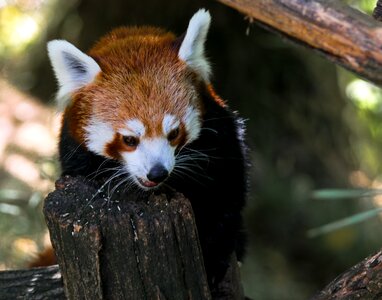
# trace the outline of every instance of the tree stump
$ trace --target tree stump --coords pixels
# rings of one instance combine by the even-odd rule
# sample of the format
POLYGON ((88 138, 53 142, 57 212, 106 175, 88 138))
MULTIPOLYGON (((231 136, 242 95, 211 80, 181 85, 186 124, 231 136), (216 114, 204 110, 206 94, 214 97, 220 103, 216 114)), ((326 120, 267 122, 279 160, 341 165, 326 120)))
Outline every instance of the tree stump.
POLYGON ((56 183, 56 191, 50 194, 45 201, 44 212, 50 233, 53 246, 56 252, 64 284, 64 290, 68 299, 211 299, 210 295, 195 223, 190 202, 180 194, 174 192, 166 194, 146 196, 135 193, 119 193, 112 199, 107 198, 107 191, 97 190, 97 186, 82 178, 66 176, 56 183))

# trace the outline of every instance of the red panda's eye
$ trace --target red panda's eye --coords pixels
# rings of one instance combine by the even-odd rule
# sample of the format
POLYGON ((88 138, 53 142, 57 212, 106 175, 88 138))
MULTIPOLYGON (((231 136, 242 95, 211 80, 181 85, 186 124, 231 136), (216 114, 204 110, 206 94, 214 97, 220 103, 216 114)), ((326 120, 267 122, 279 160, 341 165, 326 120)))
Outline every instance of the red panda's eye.
POLYGON ((175 128, 177 129, 173 129, 172 132, 171 130, 167 137, 169 141, 173 141, 174 140, 178 137, 179 133, 179 128, 175 128))
POLYGON ((129 147, 136 147, 139 143, 139 139, 137 137, 131 136, 123 136, 123 142, 129 147))

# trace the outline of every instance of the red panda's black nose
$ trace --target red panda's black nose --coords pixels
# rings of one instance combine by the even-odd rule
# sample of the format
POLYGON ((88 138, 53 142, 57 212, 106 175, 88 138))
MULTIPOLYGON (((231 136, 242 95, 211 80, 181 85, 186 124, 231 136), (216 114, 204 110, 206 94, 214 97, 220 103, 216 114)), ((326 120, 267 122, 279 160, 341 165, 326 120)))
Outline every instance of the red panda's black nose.
POLYGON ((153 181, 151 182, 159 183, 163 181, 167 178, 169 174, 167 170, 163 165, 158 164, 153 166, 147 175, 148 180, 153 181))

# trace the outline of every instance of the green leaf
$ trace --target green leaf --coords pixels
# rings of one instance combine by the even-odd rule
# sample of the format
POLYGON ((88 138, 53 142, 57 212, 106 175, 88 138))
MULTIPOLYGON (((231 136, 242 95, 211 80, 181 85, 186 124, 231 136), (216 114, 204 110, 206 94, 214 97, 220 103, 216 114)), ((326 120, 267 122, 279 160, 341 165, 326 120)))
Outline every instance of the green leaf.
POLYGON ((359 213, 328 224, 316 228, 310 229, 307 233, 307 237, 311 238, 326 234, 342 228, 356 224, 362 222, 378 215, 382 212, 382 207, 378 208, 359 213))
POLYGON ((312 193, 312 198, 316 200, 335 200, 351 198, 356 198, 371 197, 382 194, 382 190, 380 189, 319 189, 321 190, 317 190, 312 193))
POLYGON ((11 200, 16 200, 25 198, 25 193, 21 192, 17 190, 7 189, 0 189, 0 202, 2 199, 11 200))

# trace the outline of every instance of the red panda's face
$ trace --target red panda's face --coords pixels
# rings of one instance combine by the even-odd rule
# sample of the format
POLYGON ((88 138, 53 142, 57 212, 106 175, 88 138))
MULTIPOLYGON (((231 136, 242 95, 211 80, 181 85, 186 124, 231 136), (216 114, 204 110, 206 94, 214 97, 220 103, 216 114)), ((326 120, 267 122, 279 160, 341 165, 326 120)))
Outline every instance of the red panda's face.
MULTIPOLYGON (((96 98, 111 95, 102 93, 98 95, 93 87, 91 95, 92 99, 91 112, 80 136, 89 150, 106 157, 121 161, 133 180, 144 188, 154 187, 165 179, 172 171, 175 165, 176 158, 175 154, 176 150, 191 142, 197 138, 200 132, 201 122, 201 112, 196 98, 197 94, 193 92, 188 94, 179 92, 183 86, 172 84, 179 91, 177 95, 166 94, 171 88, 156 96, 154 92, 149 93, 151 97, 134 98, 138 95, 126 92, 114 95, 110 98, 104 99, 96 98), (169 103, 177 103, 177 105, 169 105, 169 103)), ((81 109, 74 103, 71 109, 77 112, 81 109)), ((153 89, 159 89, 154 83, 153 89)), ((188 86, 187 91, 193 90, 188 86)), ((114 87, 114 93, 118 90, 114 87)), ((129 85, 128 80, 125 85, 129 85)))
MULTIPOLYGON (((87 119, 78 134, 79 140, 85 144, 89 150, 105 157, 121 161, 133 180, 144 189, 154 187, 163 181, 174 169, 176 158, 176 150, 193 141, 198 137, 201 125, 201 103, 197 89, 198 80, 188 68, 185 63, 179 60, 176 53, 170 52, 164 57, 166 49, 159 51, 155 48, 145 47, 145 53, 152 50, 147 59, 139 62, 140 66, 136 66, 136 60, 130 60, 130 56, 124 57, 125 49, 113 48, 98 59, 101 70, 109 70, 103 71, 91 85, 75 94, 72 106, 68 108, 68 114, 80 115, 83 110, 83 117, 87 119), (119 56, 124 62, 114 68, 107 64, 110 57, 109 51, 116 53, 120 50, 119 56)), ((141 52, 137 57, 145 57, 141 52)))
POLYGON ((97 43, 88 56, 67 42, 61 41, 52 41, 49 46, 49 53, 57 77, 61 86, 58 95, 61 107, 66 107, 64 115, 74 138, 81 144, 85 145, 88 150, 105 157, 120 161, 133 181, 145 190, 156 186, 167 178, 176 165, 176 151, 199 137, 201 126, 202 107, 198 90, 200 83, 208 81, 209 67, 203 55, 203 46, 209 23, 209 14, 201 10, 192 18, 184 39, 180 42, 176 40, 174 35, 158 29, 148 27, 138 28, 123 28, 113 31, 97 43))
POLYGON ((189 132, 195 137, 199 134, 200 128, 200 124, 198 112, 190 108, 184 118, 180 120, 177 116, 170 114, 164 114, 156 133, 150 134, 151 128, 150 124, 145 124, 140 120, 136 118, 127 118, 123 125, 116 130, 108 122, 93 118, 85 129, 85 141, 86 145, 91 151, 109 158, 120 160, 133 181, 144 187, 153 187, 164 180, 172 171, 175 165, 175 151, 193 139, 189 132), (186 131, 187 126, 190 131, 186 131))

